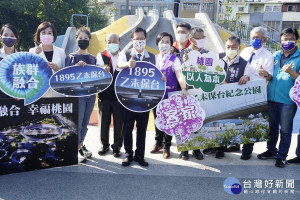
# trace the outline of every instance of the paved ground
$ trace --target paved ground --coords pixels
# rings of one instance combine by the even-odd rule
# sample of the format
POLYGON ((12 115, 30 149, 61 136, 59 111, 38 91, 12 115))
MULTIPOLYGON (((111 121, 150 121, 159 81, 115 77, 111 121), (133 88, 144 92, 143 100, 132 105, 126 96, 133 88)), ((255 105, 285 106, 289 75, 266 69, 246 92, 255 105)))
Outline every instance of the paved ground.
MULTIPOLYGON (((239 160, 240 152, 234 153, 226 153, 225 158, 220 160, 214 158, 214 155, 206 155, 203 161, 199 161, 192 157, 187 161, 183 161, 178 158, 179 154, 176 150, 175 144, 172 145, 170 159, 163 159, 161 154, 150 154, 149 152, 154 142, 154 132, 148 130, 147 135, 146 160, 150 163, 149 167, 140 167, 137 163, 133 162, 131 166, 123 168, 120 164, 124 155, 124 149, 120 158, 113 158, 111 150, 106 156, 101 156, 97 155, 97 151, 100 146, 99 137, 99 128, 90 125, 86 140, 86 145, 93 153, 93 157, 87 163, 73 166, 43 170, 0 176, 0 199, 10 200, 19 199, 25 200, 30 199, 102 199, 175 199, 235 199, 300 199, 300 176, 299 165, 289 165, 283 169, 275 168, 273 160, 261 161, 256 158, 256 154, 265 150, 265 143, 259 143, 255 145, 254 154, 251 160, 247 161, 239 160), (276 179, 283 179, 285 189, 285 183, 286 179, 294 179, 294 194, 285 194, 283 189, 280 191, 284 194, 273 194, 274 186, 269 195, 265 189, 265 194, 256 194, 252 185, 252 190, 253 194, 245 194, 231 195, 226 193, 223 188, 224 180, 229 177, 236 177, 240 182, 242 186, 244 181, 251 181, 253 185, 254 179, 259 179, 263 181, 272 179, 275 185, 276 179)), ((295 157, 296 139, 296 134, 293 134, 293 142, 289 154, 289 158, 295 157)))

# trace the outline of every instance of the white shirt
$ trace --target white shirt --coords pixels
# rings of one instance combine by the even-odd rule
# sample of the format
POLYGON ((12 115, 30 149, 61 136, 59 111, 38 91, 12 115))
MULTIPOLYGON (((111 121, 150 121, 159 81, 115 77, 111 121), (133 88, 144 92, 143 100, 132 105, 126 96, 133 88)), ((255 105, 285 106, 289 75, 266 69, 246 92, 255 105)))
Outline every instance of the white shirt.
MULTIPOLYGON (((111 63, 113 68, 113 72, 114 72, 116 71, 114 70, 121 71, 121 69, 117 68, 117 64, 120 53, 120 51, 118 51, 118 52, 115 56, 113 55, 109 52, 109 55, 111 59, 111 63)), ((102 67, 104 66, 104 63, 101 52, 100 51, 97 55, 97 61, 96 65, 98 65, 102 67)))
MULTIPOLYGON (((169 55, 170 57, 170 52, 167 53, 162 56, 162 54, 158 53, 160 54, 156 55, 156 67, 161 70, 161 69, 163 66, 164 62, 169 55)), ((178 70, 182 70, 181 65, 180 59, 177 56, 175 59, 172 67, 174 72, 178 70)))
MULTIPOLYGON (((53 55, 52 62, 56 64, 61 69, 65 67, 65 62, 66 56, 65 52, 62 48, 56 47, 58 46, 53 45, 53 55)), ((51 87, 43 96, 43 98, 46 97, 64 97, 64 95, 59 94, 55 92, 51 87)), ((36 55, 38 55, 44 59, 48 62, 46 56, 45 57, 44 51, 43 51, 36 55)), ((29 50, 30 53, 36 54, 35 51, 35 47, 29 50)), ((52 69, 53 73, 55 73, 54 70, 53 71, 52 69)), ((41 45, 40 45, 41 47, 43 46, 41 45)))
POLYGON ((259 75, 258 76, 258 71, 260 68, 261 65, 264 70, 265 70, 271 75, 273 75, 274 64, 274 59, 272 53, 263 47, 257 50, 253 49, 253 47, 248 47, 244 49, 243 50, 240 55, 243 59, 244 58, 247 62, 250 58, 253 51, 255 54, 252 59, 252 60, 251 64, 246 67, 244 75, 247 75, 250 79, 250 81, 255 80, 264 80, 265 78, 259 75))
MULTIPOLYGON (((4 47, 3 46, 0 50, 0 58, 4 58, 3 59, 9 55, 5 53, 4 47)), ((15 54, 17 52, 15 49, 15 54)))
MULTIPOLYGON (((119 55, 118 62, 119 64, 117 65, 123 65, 125 61, 126 63, 128 62, 125 51, 123 50, 122 50, 119 55)), ((143 52, 139 53, 133 48, 131 51, 132 51, 131 54, 132 56, 132 52, 135 56, 136 58, 137 56, 137 54, 141 54, 140 62, 141 60, 142 62, 144 55, 145 57, 145 48, 143 52)), ((122 70, 120 69, 118 68, 118 70, 122 70)))

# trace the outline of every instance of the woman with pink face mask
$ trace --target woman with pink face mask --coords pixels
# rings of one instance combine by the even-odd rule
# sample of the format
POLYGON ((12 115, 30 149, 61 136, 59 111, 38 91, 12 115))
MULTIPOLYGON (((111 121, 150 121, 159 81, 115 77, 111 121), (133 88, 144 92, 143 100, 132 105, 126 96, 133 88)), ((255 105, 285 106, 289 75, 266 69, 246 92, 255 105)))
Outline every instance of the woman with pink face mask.
MULTIPOLYGON (((49 67, 52 69, 53 73, 57 71, 65 66, 65 60, 66 56, 64 50, 61 48, 54 46, 53 43, 56 39, 57 38, 57 34, 56 30, 53 25, 49 22, 42 22, 38 27, 34 35, 34 37, 35 47, 30 49, 29 52, 32 53, 37 54, 48 62, 49 67)), ((50 89, 43 97, 58 97, 62 95, 60 95, 54 92, 50 89)))

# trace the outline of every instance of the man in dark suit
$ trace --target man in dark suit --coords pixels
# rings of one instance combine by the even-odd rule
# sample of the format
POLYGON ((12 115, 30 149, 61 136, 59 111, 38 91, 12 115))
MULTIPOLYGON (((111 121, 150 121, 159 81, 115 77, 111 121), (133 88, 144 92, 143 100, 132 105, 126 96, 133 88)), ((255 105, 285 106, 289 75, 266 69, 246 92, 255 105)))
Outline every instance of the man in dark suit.
POLYGON ((114 91, 115 80, 120 70, 117 67, 117 62, 120 52, 120 37, 116 34, 109 34, 106 38, 106 49, 102 52, 98 53, 97 58, 97 64, 101 67, 105 68, 106 71, 111 73, 113 77, 113 81, 111 85, 104 91, 98 94, 98 100, 99 114, 101 121, 100 135, 102 146, 97 153, 100 155, 105 155, 109 150, 109 134, 111 119, 111 115, 113 115, 114 135, 114 144, 110 145, 113 150, 113 157, 120 157, 120 150, 122 146, 123 141, 122 128, 123 130, 122 106, 118 101, 114 91))
MULTIPOLYGON (((121 166, 126 166, 130 165, 131 161, 133 160, 137 162, 142 166, 148 166, 148 162, 146 162, 144 158, 145 150, 145 144, 146 132, 149 116, 149 111, 140 113, 130 111, 125 108, 124 115, 124 126, 123 130, 124 138, 124 145, 126 154, 121 166), (137 135, 136 150, 133 158, 132 141, 132 133, 135 120, 136 122, 137 131, 137 135)), ((147 35, 145 30, 139 27, 138 27, 133 30, 131 37, 131 41, 133 45, 133 49, 126 51, 121 51, 118 61, 118 67, 121 69, 129 67, 134 68, 136 64, 136 61, 146 61, 151 63, 155 65, 155 55, 149 52, 145 49, 146 45, 147 35)))

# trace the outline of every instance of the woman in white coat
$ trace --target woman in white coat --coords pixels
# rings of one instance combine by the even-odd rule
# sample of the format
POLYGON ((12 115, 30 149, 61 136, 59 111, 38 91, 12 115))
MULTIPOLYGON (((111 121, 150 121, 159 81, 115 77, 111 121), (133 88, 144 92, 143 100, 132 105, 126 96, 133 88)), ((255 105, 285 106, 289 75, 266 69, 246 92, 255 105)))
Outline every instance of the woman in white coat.
MULTIPOLYGON (((53 25, 49 22, 42 22, 38 27, 34 35, 35 47, 30 49, 29 52, 32 53, 37 54, 48 62, 49 67, 52 69, 53 73, 57 71, 65 66, 65 60, 66 56, 64 50, 61 48, 57 47, 53 45, 57 37, 57 32, 53 25)), ((60 97, 62 96, 56 93, 51 89, 48 89, 50 90, 42 97, 60 97)))

